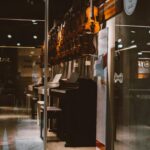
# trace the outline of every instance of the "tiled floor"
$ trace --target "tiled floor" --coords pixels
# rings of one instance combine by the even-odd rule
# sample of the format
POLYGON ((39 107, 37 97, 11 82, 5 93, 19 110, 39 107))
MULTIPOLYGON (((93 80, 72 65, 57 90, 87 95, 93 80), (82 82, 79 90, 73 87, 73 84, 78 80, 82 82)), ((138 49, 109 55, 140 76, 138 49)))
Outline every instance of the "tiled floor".
MULTIPOLYGON (((37 124, 36 120, 31 120, 27 114, 26 116, 25 110, 21 108, 0 107, 0 150, 42 150, 43 148, 43 142, 40 137, 40 132, 39 127, 37 124)), ((117 131, 117 138, 115 144, 115 150, 150 150, 150 126, 138 125, 140 126, 131 126, 130 128, 124 127, 117 131)), ((74 147, 76 148, 68 147, 64 147, 65 143, 66 142, 48 142, 47 146, 47 150, 100 150, 93 147, 74 147)))
POLYGON ((48 144, 48 149, 51 150, 96 150, 96 148, 94 147, 74 147, 76 148, 72 147, 74 148, 70 147, 64 147, 65 142, 64 144, 64 142, 53 142, 48 144))
MULTIPOLYGON (((40 137, 40 132, 39 127, 37 124, 36 120, 31 120, 28 115, 25 115, 25 110, 21 108, 20 108, 0 107, 0 150, 42 150, 43 148, 43 142, 40 137)), ((96 148, 92 147, 84 147, 80 148, 78 147, 74 148, 68 147, 64 147, 65 143, 63 142, 48 142, 47 146, 48 146, 47 150, 96 150, 96 148)))

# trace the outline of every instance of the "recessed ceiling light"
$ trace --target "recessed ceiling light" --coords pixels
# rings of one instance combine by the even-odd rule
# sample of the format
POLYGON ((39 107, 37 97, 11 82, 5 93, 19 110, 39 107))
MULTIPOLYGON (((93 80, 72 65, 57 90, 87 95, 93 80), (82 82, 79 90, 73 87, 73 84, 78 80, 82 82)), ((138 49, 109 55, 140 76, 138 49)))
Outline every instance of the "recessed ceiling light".
POLYGON ((32 22, 35 26, 36 25, 39 23, 35 20, 32 20, 32 22))
POLYGON ((18 43, 17 42, 17 46, 20 46, 22 44, 18 43))
POLYGON ((149 42, 145 44, 148 46, 150 46, 150 42, 149 42))
POLYGON ((132 40, 131 42, 132 44, 135 43, 135 40, 132 40))
POLYGON ((37 20, 32 20, 33 23, 37 22, 35 21, 37 20))
POLYGON ((10 34, 7 35, 8 38, 12 38, 12 35, 10 34))
POLYGON ((142 55, 142 52, 138 52, 138 55, 142 55))
POLYGON ((134 34, 137 32, 133 30, 130 32, 134 34))
POLYGON ((32 37, 35 39, 39 38, 35 35, 32 37))

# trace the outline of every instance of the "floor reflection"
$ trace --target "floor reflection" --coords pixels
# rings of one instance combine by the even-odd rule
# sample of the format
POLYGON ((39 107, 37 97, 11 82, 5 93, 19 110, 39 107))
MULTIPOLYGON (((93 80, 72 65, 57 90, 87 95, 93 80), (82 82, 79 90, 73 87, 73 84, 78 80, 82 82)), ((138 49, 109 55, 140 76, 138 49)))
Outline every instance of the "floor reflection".
POLYGON ((123 126, 119 128, 118 127, 116 140, 115 145, 115 149, 118 150, 130 150, 128 149, 134 150, 138 150, 136 149, 143 150, 149 150, 150 148, 150 126, 146 125, 140 125, 136 126, 132 125, 133 126, 123 126))
MULTIPOLYGON (((43 148, 43 142, 40 137, 40 128, 38 124, 37 126, 37 122, 36 118, 35 120, 30 119, 30 115, 28 115, 26 109, 22 108, 8 107, 0 107, 0 150, 42 150, 43 148)), ((47 145, 49 150, 96 150, 96 148, 94 147, 65 147, 65 142, 54 140, 56 137, 56 135, 49 132, 48 135, 50 137, 49 141, 50 140, 47 145)))
POLYGON ((37 124, 36 120, 31 120, 29 116, 28 114, 27 116, 25 109, 23 108, 4 107, 0 107, 0 149, 3 150, 42 150, 42 141, 40 138, 39 126, 37 124))

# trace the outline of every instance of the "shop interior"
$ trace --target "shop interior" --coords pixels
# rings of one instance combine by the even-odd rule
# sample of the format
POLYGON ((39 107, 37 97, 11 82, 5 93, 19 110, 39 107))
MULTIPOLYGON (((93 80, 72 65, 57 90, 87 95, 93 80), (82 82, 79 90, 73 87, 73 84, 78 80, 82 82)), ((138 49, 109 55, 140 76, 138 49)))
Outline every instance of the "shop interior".
POLYGON ((150 42, 150 28, 149 11, 150 2, 146 1, 118 0, 18 0, 1 0, 0 9, 0 150, 104 150, 149 150, 150 146, 149 142, 150 136, 150 121, 149 117, 150 91, 150 54, 149 50, 150 42))
MULTIPOLYGON (((47 140, 46 144, 48 149, 66 149, 70 150, 75 149, 87 149, 92 150, 96 149, 96 109, 97 87, 93 69, 94 64, 96 57, 94 56, 96 52, 97 46, 96 34, 90 34, 93 32, 98 33, 100 26, 97 28, 93 28, 91 33, 88 23, 88 18, 85 17, 83 12, 90 6, 87 2, 73 1, 66 0, 64 1, 49 1, 49 19, 48 23, 49 37, 48 61, 47 74, 47 110, 47 129, 46 136, 47 140), (87 26, 85 30, 82 23, 84 23, 87 18, 87 26)), ((0 46, 0 108, 1 115, 0 120, 0 149, 4 150, 7 149, 26 149, 24 150, 31 149, 42 150, 44 141, 44 132, 45 128, 44 123, 44 111, 45 89, 44 85, 45 79, 45 50, 44 45, 45 39, 45 2, 42 0, 27 0, 11 2, 6 0, 1 3, 0 10, 0 31, 1 35, 0 46)))

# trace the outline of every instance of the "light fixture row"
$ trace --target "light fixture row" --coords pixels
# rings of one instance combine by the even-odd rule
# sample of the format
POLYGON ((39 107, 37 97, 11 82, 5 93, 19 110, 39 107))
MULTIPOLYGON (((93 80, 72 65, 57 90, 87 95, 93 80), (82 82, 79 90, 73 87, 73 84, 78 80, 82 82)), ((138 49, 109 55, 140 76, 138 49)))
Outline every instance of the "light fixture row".
MULTIPOLYGON (((37 39, 39 37, 37 35, 33 35, 33 39, 37 39)), ((10 39, 13 37, 11 36, 13 35, 9 34, 6 36, 10 39)))
MULTIPOLYGON (((33 35, 33 39, 37 39, 39 37, 37 35, 33 35)), ((11 36, 13 35, 9 34, 6 36, 10 39, 13 37, 11 36)), ((16 46, 17 44, 17 46, 21 46, 21 43, 17 42, 16 46)))

